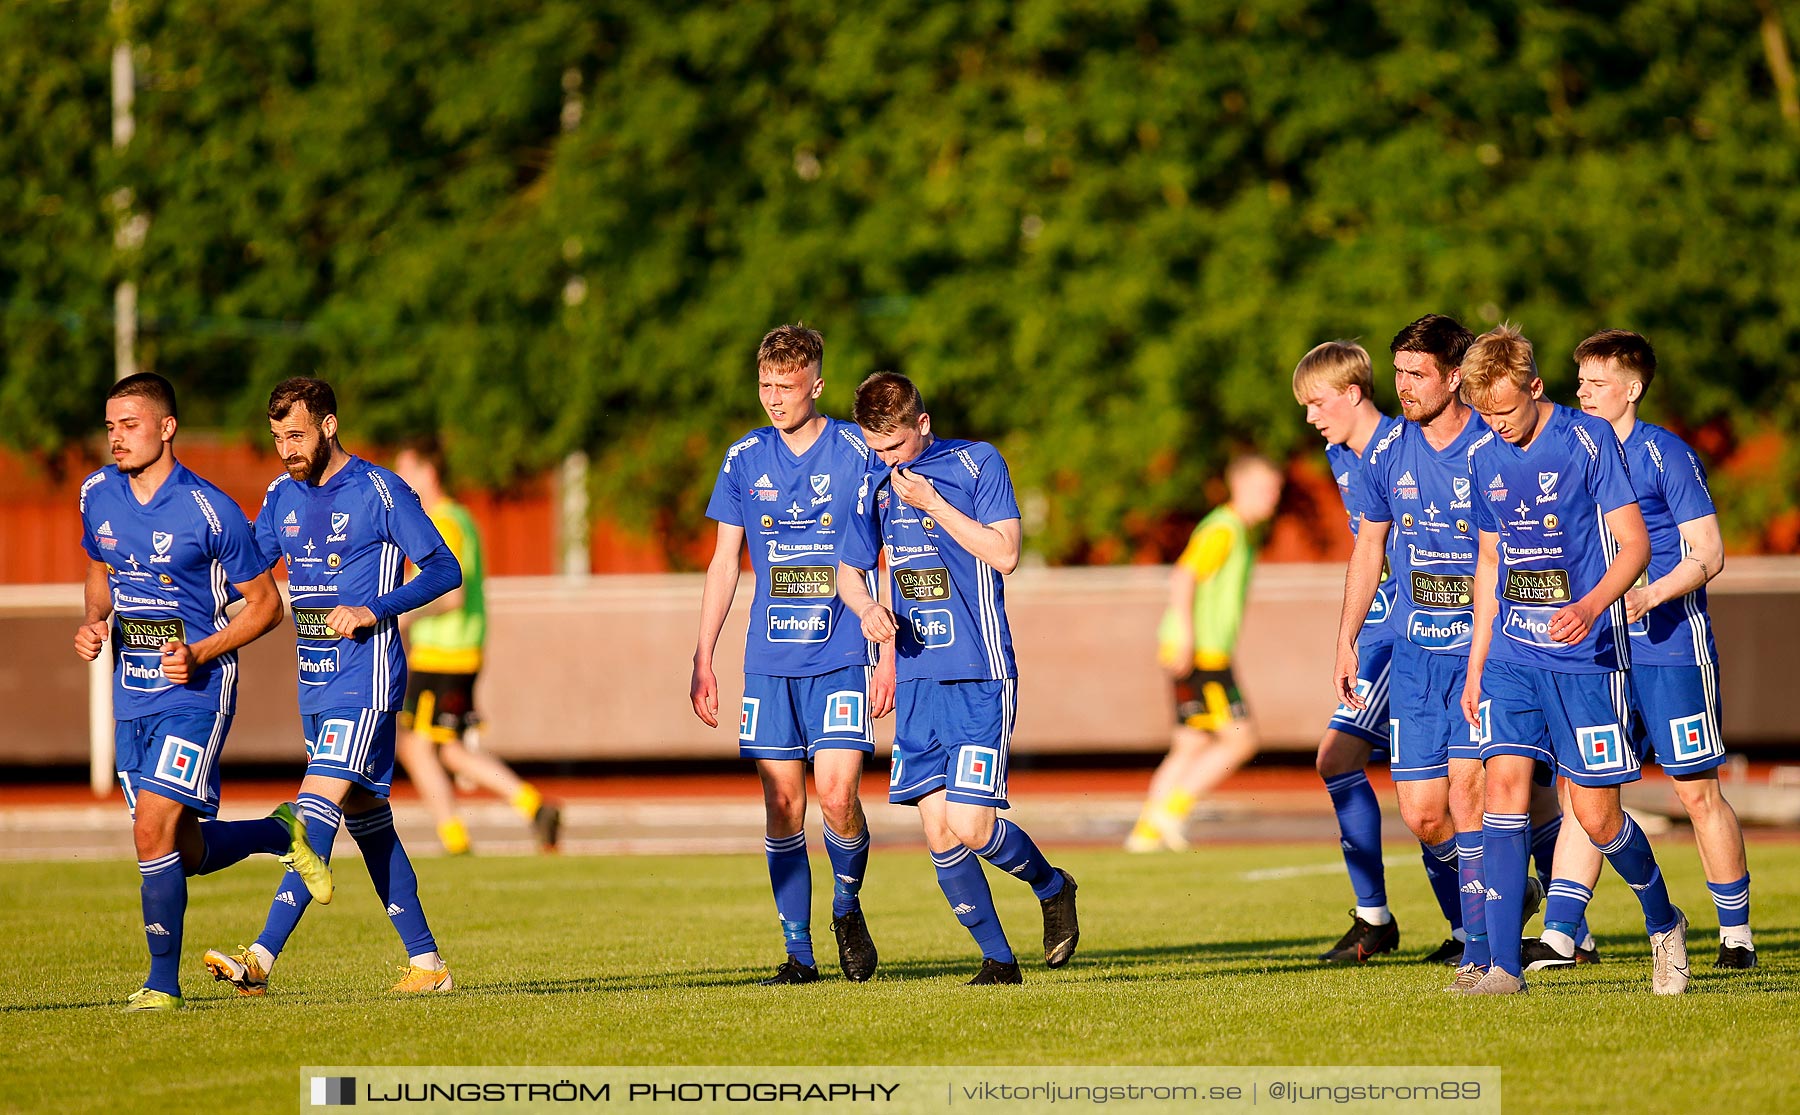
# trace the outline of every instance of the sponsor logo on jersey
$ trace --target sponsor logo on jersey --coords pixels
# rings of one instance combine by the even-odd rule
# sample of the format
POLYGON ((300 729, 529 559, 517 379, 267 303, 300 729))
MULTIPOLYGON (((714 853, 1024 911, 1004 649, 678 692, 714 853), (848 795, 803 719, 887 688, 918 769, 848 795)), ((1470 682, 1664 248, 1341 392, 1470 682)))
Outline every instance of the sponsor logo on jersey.
POLYGON ((164 644, 171 640, 186 642, 184 622, 179 619, 149 619, 121 615, 118 620, 122 650, 153 650, 159 653, 164 644))
POLYGON ((1501 476, 1496 474, 1491 480, 1487 488, 1488 496, 1491 502, 1502 503, 1508 498, 1508 491, 1501 476))
POLYGON ((1554 501, 1558 499, 1555 489, 1559 476, 1558 472, 1538 472, 1538 482, 1541 494, 1537 496, 1535 502, 1539 504, 1554 501))
POLYGON ((769 605, 767 637, 770 642, 789 643, 822 643, 828 641, 831 630, 831 608, 827 605, 769 605))
POLYGON ((931 517, 925 516, 920 520, 920 524, 924 530, 929 531, 935 529, 937 525, 931 517))
POLYGON ((762 473, 751 486, 751 496, 753 500, 764 502, 777 502, 780 493, 767 473, 762 473))
POLYGON ((110 524, 110 520, 105 520, 96 530, 96 536, 103 537, 113 537, 113 532, 110 524))
POLYGON ((753 435, 731 446, 727 451, 722 471, 727 475, 729 475, 736 456, 748 448, 758 443, 759 438, 753 435))
POLYGON ((336 553, 332 553, 327 556, 326 563, 329 569, 338 569, 341 564, 341 556, 336 553))
POLYGON ((1671 719, 1668 724, 1676 762, 1687 762, 1711 756, 1721 750, 1715 743, 1710 732, 1707 718, 1703 713, 1688 717, 1671 719))
POLYGON ((332 609, 324 608, 296 608, 291 611, 298 638, 314 640, 335 640, 341 637, 327 625, 326 621, 332 609))
POLYGON ((1532 570, 1513 568, 1507 570, 1501 598, 1520 604, 1566 604, 1572 600, 1569 573, 1563 569, 1532 570))
POLYGON ((1507 614, 1502 630, 1507 637, 1524 644, 1548 648, 1557 648, 1561 646, 1548 633, 1549 623, 1559 609, 1548 607, 1513 607, 1507 614))
POLYGON ((1468 534, 1470 529, 1470 524, 1466 519, 1458 518, 1455 523, 1457 531, 1464 534, 1468 534))
POLYGON ((1559 528, 1560 520, 1558 516, 1554 513, 1549 513, 1544 517, 1543 524, 1546 531, 1553 532, 1559 528))
POLYGON ((160 564, 172 562, 174 558, 169 554, 174 538, 172 533, 157 531, 152 531, 152 544, 155 551, 149 559, 150 564, 160 564))
POLYGON ((773 567, 767 570, 769 580, 768 589, 769 597, 780 598, 828 599, 836 595, 835 566, 798 565, 773 567))
POLYGON ((172 685, 163 676, 160 665, 161 659, 160 651, 121 651, 119 662, 121 684, 126 689, 139 692, 157 692, 168 688, 172 685))
POLYGON ((863 733, 864 728, 864 694, 856 691, 834 691, 826 699, 823 729, 826 733, 835 732, 863 733))
POLYGON ((828 510, 820 516, 819 524, 821 528, 830 528, 834 521, 833 516, 828 510))
POLYGON ((1396 481, 1393 491, 1398 498, 1414 500, 1419 499, 1419 489, 1415 478, 1409 469, 1396 481))
POLYGON ((205 752, 203 745, 170 734, 165 737, 156 768, 156 777, 160 780, 177 786, 191 793, 198 793, 203 772, 205 752))
POLYGON ((341 534, 346 533, 350 522, 350 514, 342 512, 333 512, 331 516, 331 529, 334 534, 341 534))
POLYGON ((942 567, 914 568, 894 568, 892 572, 897 590, 903 599, 916 602, 934 602, 948 600, 953 596, 953 589, 946 568, 942 567))
POLYGON ((1408 528, 1412 528, 1415 524, 1415 518, 1410 512, 1402 514, 1402 526, 1408 528))
POLYGON ((916 641, 923 647, 936 649, 953 645, 955 638, 953 613, 946 609, 920 609, 911 612, 909 618, 916 641))
POLYGON ((801 529, 813 525, 817 520, 813 518, 802 518, 807 509, 801 507, 795 500, 786 510, 787 517, 780 520, 783 525, 795 529, 801 529))
POLYGON ((1615 724, 1580 726, 1576 730, 1579 751, 1585 768, 1589 772, 1619 771, 1627 768, 1628 756, 1624 741, 1624 735, 1619 725, 1615 724))
POLYGON ((1410 613, 1407 626, 1408 642, 1427 649, 1444 650, 1465 646, 1470 642, 1472 633, 1472 611, 1465 610, 1450 612, 1432 612, 1414 611, 1410 613))
POLYGON ((1469 608, 1472 602, 1473 575, 1447 575, 1427 574, 1416 570, 1411 573, 1411 590, 1414 601, 1421 607, 1443 610, 1469 608))
POLYGON ((1377 626, 1386 622, 1390 612, 1390 605, 1387 593, 1377 592, 1372 601, 1364 622, 1364 626, 1377 626))
POLYGON ((291 509, 282 522, 283 534, 288 537, 297 537, 300 530, 296 512, 291 509))
POLYGON ((1479 702, 1477 709, 1477 723, 1470 726, 1470 743, 1478 745, 1486 745, 1492 743, 1492 731, 1491 700, 1479 702))
POLYGON ((1453 495, 1456 501, 1465 503, 1471 498, 1472 486, 1469 477, 1455 476, 1452 480, 1453 495))
POLYGON ((1508 525, 1514 528, 1537 527, 1540 521, 1529 517, 1532 508, 1522 500, 1514 510, 1515 517, 1508 521, 1508 525))
POLYGON ((763 529, 772 529, 774 525, 774 520, 772 516, 765 514, 760 517, 760 524, 763 529))
POLYGON ((1000 763, 998 751, 994 748, 972 745, 961 748, 958 753, 955 785, 960 789, 970 790, 991 795, 995 793, 998 780, 1000 763))
POLYGON ((335 646, 320 646, 298 643, 296 648, 299 679, 302 684, 318 686, 326 685, 337 676, 340 666, 339 648, 335 646))
POLYGON ((812 474, 809 478, 809 483, 814 495, 811 501, 813 507, 831 501, 830 483, 831 479, 830 474, 812 474))
POLYGON ((755 741, 760 709, 760 698, 743 697, 740 715, 739 738, 743 741, 755 741))
POLYGON ((980 468, 969 451, 965 448, 959 448, 956 452, 957 457, 967 470, 972 478, 980 478, 980 468))
POLYGON ((323 760, 340 763, 348 758, 354 739, 354 723, 347 719, 333 719, 324 720, 320 726, 317 740, 309 742, 309 757, 314 760, 323 760))

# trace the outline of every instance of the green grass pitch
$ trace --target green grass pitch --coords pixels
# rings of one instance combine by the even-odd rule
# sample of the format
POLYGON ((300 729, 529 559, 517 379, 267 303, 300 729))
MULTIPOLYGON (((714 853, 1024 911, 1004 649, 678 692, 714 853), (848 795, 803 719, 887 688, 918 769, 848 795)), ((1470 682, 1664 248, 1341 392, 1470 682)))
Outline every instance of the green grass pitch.
POLYGON ((1530 996, 1477 1002, 1439 992, 1449 972, 1411 962, 1444 936, 1420 870, 1406 863, 1389 867, 1390 893, 1403 930, 1401 956, 1357 969, 1322 969, 1311 958, 1343 928, 1349 891, 1329 846, 1234 847, 1144 858, 1100 850, 1053 855, 1081 880, 1082 950, 1065 971, 1043 969, 1037 906, 1026 887, 990 873, 1005 925, 1027 971, 1024 988, 965 989, 978 962, 970 941, 946 909, 923 851, 877 851, 864 901, 883 962, 874 983, 851 986, 838 976, 822 894, 829 869, 814 858, 822 983, 778 990, 754 986, 782 957, 761 856, 423 860, 423 898, 460 987, 450 995, 400 1000, 385 994, 403 958, 357 859, 340 860, 338 900, 308 912, 263 999, 234 999, 201 968, 201 952, 254 939, 280 868, 264 859, 191 883, 183 968, 186 1012, 124 1016, 117 1008, 141 980, 145 960, 131 863, 0 864, 0 1109, 30 1111, 251 1111, 287 1108, 300 1065, 959 1064, 1499 1064, 1508 1111, 1800 1111, 1793 1057, 1800 984, 1800 844, 1762 840, 1751 845, 1760 970, 1731 976, 1712 970, 1716 922, 1690 841, 1668 838, 1657 845, 1677 898, 1691 914, 1695 983, 1683 999, 1653 998, 1642 922, 1629 892, 1609 873, 1592 910, 1605 961, 1593 970, 1533 976, 1530 996), (1293 868, 1276 879, 1246 879, 1247 871, 1293 868))

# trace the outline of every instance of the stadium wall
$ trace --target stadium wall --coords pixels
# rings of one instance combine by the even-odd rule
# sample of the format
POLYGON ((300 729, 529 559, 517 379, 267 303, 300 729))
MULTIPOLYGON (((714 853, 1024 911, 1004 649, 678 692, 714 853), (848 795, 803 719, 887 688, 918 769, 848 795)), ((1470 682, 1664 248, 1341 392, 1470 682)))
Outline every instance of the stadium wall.
MULTIPOLYGON (((495 578, 489 586, 491 640, 477 699, 488 721, 482 744, 509 759, 550 761, 729 758, 737 753, 730 726, 741 692, 740 666, 747 582, 722 638, 718 658, 723 727, 709 731, 691 713, 686 692, 702 578, 697 575, 620 575, 570 581, 547 577, 495 578)), ((1153 635, 1166 588, 1167 567, 1027 569, 1008 579, 1008 605, 1021 670, 1019 719, 1013 747, 1021 754, 1143 752, 1163 747, 1171 718, 1166 685, 1154 661, 1153 635)), ((1334 705, 1328 689, 1343 567, 1333 564, 1285 564, 1258 568, 1237 667, 1253 716, 1270 747, 1310 751, 1334 705)), ((0 587, 0 765, 86 764, 88 668, 71 649, 81 599, 78 585, 0 587)), ((1800 730, 1788 703, 1800 610, 1800 558, 1734 558, 1712 588, 1712 607, 1722 661, 1722 694, 1727 745, 1735 751, 1800 745, 1800 730)), ((286 625, 244 651, 238 717, 225 756, 226 762, 298 761, 292 632, 286 625)), ((891 738, 892 720, 882 721, 881 739, 891 738)))

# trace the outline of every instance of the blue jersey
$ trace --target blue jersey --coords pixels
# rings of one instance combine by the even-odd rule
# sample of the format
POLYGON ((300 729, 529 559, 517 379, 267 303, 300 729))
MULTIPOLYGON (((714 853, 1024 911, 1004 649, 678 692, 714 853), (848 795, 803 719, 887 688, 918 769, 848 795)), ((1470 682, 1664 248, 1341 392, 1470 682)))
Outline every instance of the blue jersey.
POLYGON ((1491 432, 1479 415, 1472 414, 1463 430, 1441 451, 1431 445, 1419 424, 1403 420, 1364 450, 1365 481, 1359 513, 1371 521, 1390 522, 1390 559, 1396 584, 1395 635, 1423 649, 1467 657, 1473 632, 1473 584, 1476 560, 1475 494, 1468 463, 1469 448, 1491 432))
POLYGON ((254 549, 248 525, 236 504, 222 491, 178 462, 147 504, 139 504, 124 473, 110 466, 92 473, 82 484, 80 500, 84 548, 91 558, 107 564, 114 614, 114 716, 122 721, 189 707, 227 714, 234 712, 238 654, 231 651, 195 668, 187 685, 174 685, 161 674, 161 647, 170 639, 194 643, 227 627, 226 607, 241 597, 232 585, 250 582, 267 568, 254 549))
MULTIPOLYGON (((1331 444, 1326 447, 1326 455, 1346 511, 1349 528, 1354 538, 1359 532, 1362 518, 1357 510, 1366 481, 1362 457, 1347 445, 1331 444)), ((1359 636, 1359 643, 1391 642, 1394 636, 1390 621, 1394 610, 1396 587, 1391 564, 1393 540, 1390 535, 1387 555, 1384 559, 1382 577, 1359 636)), ((1402 420, 1382 415, 1365 449, 1375 446, 1393 428, 1401 424, 1402 420)))
MULTIPOLYGON (((1631 482, 1650 536, 1651 554, 1648 570, 1638 584, 1645 584, 1669 574, 1689 551, 1679 531, 1680 524, 1715 514, 1704 469, 1690 447, 1667 429, 1639 420, 1624 444, 1631 482)), ((1704 585, 1683 597, 1663 603, 1630 626, 1632 661, 1644 665, 1700 665, 1715 662, 1716 653, 1704 585)))
POLYGON ((751 432, 727 450, 706 513, 717 522, 744 528, 756 584, 745 650, 745 673, 779 677, 814 677, 852 666, 873 664, 873 649, 837 594, 837 542, 853 518, 856 494, 874 459, 854 424, 827 418, 825 428, 803 455, 794 455, 775 428, 766 426, 751 432))
POLYGON ((270 485, 255 523, 255 542, 266 566, 280 559, 286 561, 297 642, 300 711, 305 715, 350 707, 394 712, 402 707, 408 677, 396 617, 407 609, 382 600, 401 589, 404 559, 410 559, 423 570, 431 555, 450 552, 413 491, 396 475, 355 456, 324 484, 315 487, 283 474, 270 485), (325 623, 331 610, 339 605, 369 607, 377 614, 377 624, 348 639, 337 637, 325 623))
MULTIPOLYGON (((891 576, 896 617, 897 680, 1002 680, 1016 677, 1016 666, 1005 609, 1003 577, 996 569, 964 550, 933 518, 905 504, 893 493, 888 474, 870 476, 858 497, 855 529, 845 532, 838 557, 854 569, 875 570, 879 550, 885 546, 891 576)), ((982 442, 936 439, 904 469, 930 480, 949 504, 985 526, 1021 517, 1007 467, 996 448, 982 442)))
POLYGON ((1476 513, 1480 531, 1498 533, 1499 574, 1495 592, 1499 602, 1489 659, 1563 672, 1594 673, 1629 669, 1630 655, 1623 604, 1618 601, 1594 620, 1586 637, 1575 645, 1556 643, 1547 632, 1555 612, 1588 594, 1602 580, 1617 552, 1617 543, 1602 516, 1636 502, 1622 447, 1608 421, 1556 404, 1528 448, 1523 451, 1490 431, 1470 448, 1470 468, 1480 492, 1476 513))

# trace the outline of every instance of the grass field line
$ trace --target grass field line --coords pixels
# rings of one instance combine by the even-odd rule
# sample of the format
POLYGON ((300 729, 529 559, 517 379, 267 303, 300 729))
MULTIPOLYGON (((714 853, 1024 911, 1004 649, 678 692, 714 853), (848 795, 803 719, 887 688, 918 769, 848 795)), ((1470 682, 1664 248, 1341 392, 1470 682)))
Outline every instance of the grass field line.
MULTIPOLYGON (((1335 860, 1330 862, 1259 869, 1242 873, 1238 878, 1247 882, 1264 882, 1311 876, 1335 875, 1345 871, 1343 860, 1335 860)), ((1417 861, 1415 857, 1395 855, 1384 856, 1382 862, 1385 867, 1393 867, 1417 861)))

